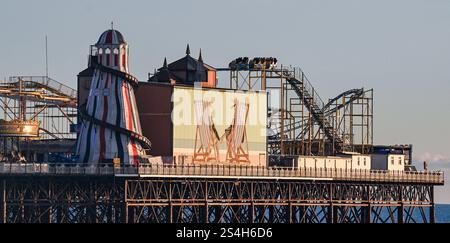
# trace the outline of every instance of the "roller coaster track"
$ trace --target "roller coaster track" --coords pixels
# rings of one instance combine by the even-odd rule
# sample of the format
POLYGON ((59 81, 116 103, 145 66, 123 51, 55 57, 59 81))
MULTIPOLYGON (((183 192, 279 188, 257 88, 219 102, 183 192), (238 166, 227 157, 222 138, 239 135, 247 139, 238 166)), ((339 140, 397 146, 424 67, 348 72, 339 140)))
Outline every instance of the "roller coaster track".
MULTIPOLYGON (((364 89, 360 89, 353 89, 345 91, 341 93, 334 98, 330 99, 328 103, 323 106, 323 112, 327 118, 329 116, 342 108, 346 107, 364 94, 364 89), (348 97, 344 102, 339 104, 334 107, 330 108, 336 101, 344 97, 348 97)), ((288 124, 284 126, 284 132, 289 132, 293 130, 299 129, 302 131, 297 137, 301 137, 305 135, 308 131, 309 122, 298 121, 293 124, 288 124)), ((278 133, 269 137, 269 139, 274 140, 280 139, 280 135, 278 131, 278 133)), ((281 128, 276 128, 279 129, 281 128)))
MULTIPOLYGON (((328 117, 337 111, 345 107, 346 107, 354 101, 359 98, 364 94, 364 89, 354 89, 343 92, 334 98, 329 100, 329 102, 324 106, 323 111, 323 112, 327 118, 328 117), (338 100, 344 96, 348 98, 344 101, 344 103, 339 104, 334 107, 330 108, 331 105, 338 100)), ((302 133, 298 136, 300 137, 304 136, 308 131, 309 123, 310 125, 309 121, 307 122, 298 121, 292 126, 294 127, 288 127, 286 126, 284 131, 287 132, 297 129, 302 128, 302 133)))
POLYGON ((348 105, 360 97, 364 94, 364 89, 351 89, 340 94, 334 98, 329 100, 329 102, 324 106, 323 110, 325 114, 327 116, 348 105), (345 101, 345 103, 337 105, 338 106, 331 108, 333 109, 329 109, 332 104, 344 96, 350 97, 345 101))
POLYGON ((339 151, 343 144, 343 140, 336 130, 332 125, 324 111, 325 105, 324 103, 302 71, 298 69, 299 70, 282 70, 282 74, 290 85, 299 98, 301 99, 311 114, 314 120, 322 131, 329 140, 334 141, 334 146, 337 151, 339 151))
POLYGON ((17 100, 26 100, 50 104, 54 104, 73 108, 77 108, 77 91, 59 82, 47 77, 37 76, 21 76, 19 77, 11 77, 9 82, 2 82, 0 85, 0 97, 5 97, 17 100))

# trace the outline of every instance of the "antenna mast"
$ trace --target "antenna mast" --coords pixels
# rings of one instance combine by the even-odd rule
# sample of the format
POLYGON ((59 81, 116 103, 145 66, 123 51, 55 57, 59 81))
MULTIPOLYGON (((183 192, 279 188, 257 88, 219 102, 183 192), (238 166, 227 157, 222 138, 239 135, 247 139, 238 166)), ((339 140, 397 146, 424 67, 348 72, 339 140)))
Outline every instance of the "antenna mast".
POLYGON ((48 45, 47 34, 45 37, 45 48, 46 54, 45 52, 46 64, 46 78, 48 78, 48 45))

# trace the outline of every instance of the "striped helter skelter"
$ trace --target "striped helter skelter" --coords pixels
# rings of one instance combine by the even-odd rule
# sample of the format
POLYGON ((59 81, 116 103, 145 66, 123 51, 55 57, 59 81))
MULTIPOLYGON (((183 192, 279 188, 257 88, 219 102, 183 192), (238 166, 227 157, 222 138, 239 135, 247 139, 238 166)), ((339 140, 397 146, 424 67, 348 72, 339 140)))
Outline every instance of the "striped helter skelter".
MULTIPOLYGON (((93 65, 95 69, 92 79, 89 96, 86 107, 81 107, 80 112, 82 120, 77 146, 77 152, 81 163, 90 164, 101 163, 114 158, 120 158, 123 165, 138 165, 141 157, 145 154, 144 146, 148 146, 149 142, 143 137, 133 88, 133 85, 137 84, 137 80, 126 72, 127 67, 113 66, 108 66, 98 63, 93 65)), ((117 45, 117 50, 127 50, 126 44, 122 37, 122 42, 117 45)), ((104 48, 103 44, 96 44, 96 48, 104 48)), ((109 49, 112 43, 107 43, 109 49)), ((114 61, 108 63, 116 64, 114 61)))

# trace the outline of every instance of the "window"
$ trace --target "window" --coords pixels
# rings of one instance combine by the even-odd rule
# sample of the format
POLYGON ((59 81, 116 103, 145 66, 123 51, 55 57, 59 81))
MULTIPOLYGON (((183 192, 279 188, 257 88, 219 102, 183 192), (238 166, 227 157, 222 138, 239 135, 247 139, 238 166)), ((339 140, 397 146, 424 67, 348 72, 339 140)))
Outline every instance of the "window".
POLYGON ((391 157, 391 164, 394 165, 394 157, 391 157))
POLYGON ((105 51, 106 57, 106 66, 110 66, 110 61, 111 51, 110 49, 106 49, 105 51))
POLYGON ((398 159, 399 165, 402 165, 402 158, 400 156, 398 159))
POLYGON ((357 164, 359 167, 360 165, 360 157, 358 157, 357 164))
POLYGON ((113 50, 114 54, 114 66, 118 66, 119 64, 119 52, 117 48, 113 50))
POLYGON ((364 166, 366 166, 366 158, 364 158, 363 161, 364 166))
POLYGON ((103 55, 103 49, 101 48, 99 49, 98 50, 98 61, 101 65, 103 63, 103 59, 102 61, 103 55))

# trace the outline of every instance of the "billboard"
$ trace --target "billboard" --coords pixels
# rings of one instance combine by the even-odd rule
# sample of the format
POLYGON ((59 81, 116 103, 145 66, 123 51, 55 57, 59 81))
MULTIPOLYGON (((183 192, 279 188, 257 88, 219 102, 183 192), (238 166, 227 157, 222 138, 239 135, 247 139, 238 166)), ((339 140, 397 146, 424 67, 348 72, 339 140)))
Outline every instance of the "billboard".
POLYGON ((267 93, 263 92, 240 92, 228 90, 210 89, 199 89, 184 87, 175 87, 173 91, 173 110, 172 114, 173 128, 173 153, 178 163, 211 163, 226 164, 233 163, 243 165, 253 165, 266 166, 267 93))

